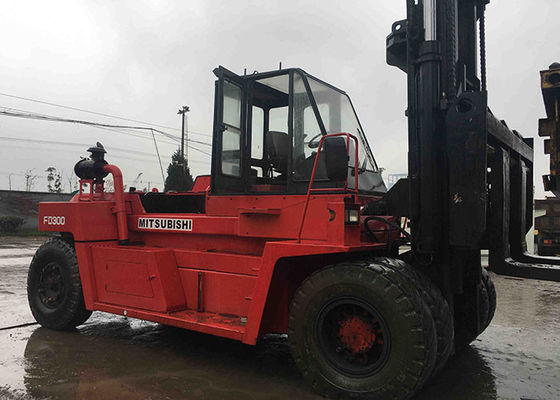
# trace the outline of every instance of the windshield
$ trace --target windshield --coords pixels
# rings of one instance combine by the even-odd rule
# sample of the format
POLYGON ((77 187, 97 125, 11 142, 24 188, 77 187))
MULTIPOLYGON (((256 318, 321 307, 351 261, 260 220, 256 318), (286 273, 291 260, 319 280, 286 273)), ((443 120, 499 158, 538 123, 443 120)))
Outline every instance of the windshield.
POLYGON ((274 76, 259 77, 252 82, 250 88, 250 136, 248 144, 251 152, 250 161, 251 175, 250 179, 256 191, 261 190, 266 185, 272 185, 277 190, 282 190, 281 186, 292 185, 291 190, 305 190, 313 172, 321 137, 325 134, 336 133, 350 133, 358 139, 358 160, 355 154, 355 142, 350 140, 348 177, 344 179, 332 173, 335 169, 326 154, 318 158, 314 180, 321 187, 343 187, 354 188, 356 179, 354 167, 358 167, 358 189, 371 192, 386 192, 384 184, 350 100, 344 93, 316 79, 312 78, 297 70, 289 74, 285 73, 274 76))
MULTIPOLYGON (((348 96, 328 85, 308 76, 308 81, 314 98, 317 104, 318 109, 327 134, 334 133, 349 133, 357 137, 359 146, 358 157, 358 165, 360 172, 365 171, 377 172, 377 167, 366 139, 354 109, 348 96)), ((354 143, 351 139, 350 163, 348 164, 353 167, 355 166, 355 152, 352 147, 354 143)))

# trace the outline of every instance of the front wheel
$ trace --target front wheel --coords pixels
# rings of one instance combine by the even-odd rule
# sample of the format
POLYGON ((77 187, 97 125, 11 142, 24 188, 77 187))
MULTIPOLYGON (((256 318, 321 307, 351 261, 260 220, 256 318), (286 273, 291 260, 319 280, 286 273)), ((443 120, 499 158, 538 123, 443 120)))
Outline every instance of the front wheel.
POLYGON ((77 260, 74 248, 61 238, 52 238, 39 247, 33 258, 28 272, 27 289, 28 299, 31 311, 37 322, 43 326, 56 330, 66 330, 71 329, 85 322, 92 313, 85 308, 77 260))
POLYGON ((288 330, 291 352, 298 367, 307 381, 320 393, 329 397, 346 398, 407 399, 419 389, 424 380, 434 367, 436 348, 435 330, 433 320, 425 317, 425 306, 417 291, 409 290, 401 275, 380 263, 365 261, 350 263, 341 263, 321 269, 305 280, 295 295, 290 308, 288 330))

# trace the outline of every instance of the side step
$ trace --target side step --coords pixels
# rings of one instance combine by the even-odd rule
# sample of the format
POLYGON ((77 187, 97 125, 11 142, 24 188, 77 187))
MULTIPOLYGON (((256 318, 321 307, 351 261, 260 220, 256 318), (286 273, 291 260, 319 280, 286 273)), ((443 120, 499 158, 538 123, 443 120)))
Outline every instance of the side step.
POLYGON ((242 341, 245 334, 245 320, 235 316, 228 316, 214 313, 200 312, 193 310, 185 310, 169 313, 163 313, 132 308, 125 307, 102 303, 94 303, 95 310, 103 311, 115 314, 159 323, 227 338, 235 340, 242 341))

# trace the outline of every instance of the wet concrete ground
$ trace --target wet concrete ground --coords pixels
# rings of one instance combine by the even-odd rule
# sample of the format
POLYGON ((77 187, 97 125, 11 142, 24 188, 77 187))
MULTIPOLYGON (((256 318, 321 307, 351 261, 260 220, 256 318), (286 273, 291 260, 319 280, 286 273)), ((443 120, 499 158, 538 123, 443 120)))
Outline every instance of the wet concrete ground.
MULTIPOLYGON (((319 399, 307 386, 298 373, 288 351, 285 338, 280 336, 269 337, 254 347, 227 340, 154 324, 95 312, 88 322, 73 332, 55 332, 35 325, 13 329, 2 328, 33 321, 27 305, 25 289, 27 267, 41 240, 0 237, 0 399, 295 399, 319 399)), ((469 349, 452 358, 445 370, 418 395, 416 399, 540 399, 560 399, 560 284, 493 276, 497 287, 498 303, 496 315, 492 324, 469 349)))

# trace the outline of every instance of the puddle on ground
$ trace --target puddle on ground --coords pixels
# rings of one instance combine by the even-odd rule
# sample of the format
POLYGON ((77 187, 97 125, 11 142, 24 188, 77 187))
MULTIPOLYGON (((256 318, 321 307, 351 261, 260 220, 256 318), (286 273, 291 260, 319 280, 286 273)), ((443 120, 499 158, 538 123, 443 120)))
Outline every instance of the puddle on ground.
MULTIPOLYGON (((301 378, 289 354, 286 337, 278 335, 266 337, 255 347, 228 340, 146 322, 96 312, 85 325, 72 332, 54 332, 36 325, 16 329, 0 330, 0 398, 13 399, 280 399, 295 398, 299 400, 318 399, 301 378)), ((445 369, 418 394, 416 399, 482 400, 505 399, 553 400, 560 397, 560 283, 522 280, 493 276, 498 290, 498 307, 493 323, 483 335, 469 348, 451 359, 445 369)), ((25 286, 27 266, 32 258, 14 257, 13 248, 0 247, 0 326, 33 321, 26 303, 25 286), (3 254, 11 254, 9 264, 2 260, 3 254)))

